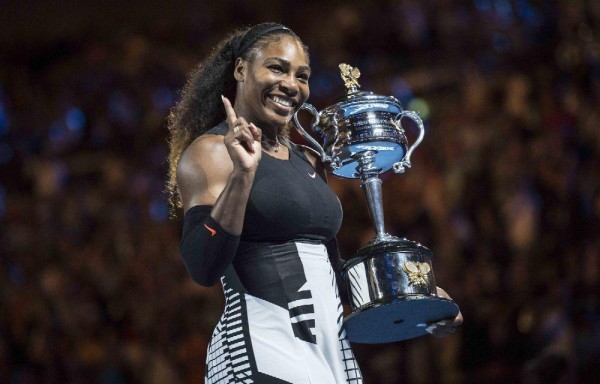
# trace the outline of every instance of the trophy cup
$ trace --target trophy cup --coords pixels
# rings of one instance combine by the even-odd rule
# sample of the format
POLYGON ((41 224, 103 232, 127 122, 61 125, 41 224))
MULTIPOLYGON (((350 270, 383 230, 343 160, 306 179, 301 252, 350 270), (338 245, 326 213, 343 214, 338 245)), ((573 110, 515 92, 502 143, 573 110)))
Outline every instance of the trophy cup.
POLYGON ((454 301, 437 296, 431 261, 432 253, 428 248, 414 241, 393 236, 385 232, 380 174, 392 170, 396 173, 404 173, 406 168, 411 168, 410 155, 422 141, 424 134, 424 125, 416 112, 403 110, 398 100, 391 96, 383 96, 358 90, 360 71, 346 64, 340 64, 341 75, 347 89, 346 94, 334 104, 319 112, 311 104, 304 104, 301 108, 313 114, 312 129, 322 140, 322 146, 305 131, 295 114, 294 121, 299 132, 319 154, 323 162, 336 177, 360 179, 376 236, 371 241, 362 247, 344 263, 343 270, 352 310, 351 314, 344 319, 348 340, 359 343, 385 343, 409 339, 426 334, 425 325, 442 319, 455 317, 460 310, 454 301), (408 118, 415 122, 419 129, 419 135, 410 148, 401 123, 402 118, 408 118))

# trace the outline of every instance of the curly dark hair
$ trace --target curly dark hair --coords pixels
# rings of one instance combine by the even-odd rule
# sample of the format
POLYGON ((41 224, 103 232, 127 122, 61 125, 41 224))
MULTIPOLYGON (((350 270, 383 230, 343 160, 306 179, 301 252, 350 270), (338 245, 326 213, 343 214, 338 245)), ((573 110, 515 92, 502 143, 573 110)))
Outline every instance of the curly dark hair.
MULTIPOLYGON (((233 75, 235 62, 238 56, 245 60, 252 60, 257 52, 270 42, 278 41, 284 36, 292 36, 302 43, 300 39, 295 33, 283 25, 275 23, 263 23, 247 28, 233 31, 214 47, 210 55, 197 66, 188 76, 187 82, 182 91, 181 99, 172 110, 168 118, 169 144, 169 162, 168 179, 166 185, 171 213, 174 217, 176 209, 182 207, 176 180, 176 170, 181 156, 185 149, 200 135, 225 120, 226 116, 222 102, 221 94, 233 101, 236 95, 236 81, 233 75)), ((287 137, 290 128, 286 129, 278 134, 287 137)), ((308 48, 302 44, 306 54, 308 59, 308 48)))

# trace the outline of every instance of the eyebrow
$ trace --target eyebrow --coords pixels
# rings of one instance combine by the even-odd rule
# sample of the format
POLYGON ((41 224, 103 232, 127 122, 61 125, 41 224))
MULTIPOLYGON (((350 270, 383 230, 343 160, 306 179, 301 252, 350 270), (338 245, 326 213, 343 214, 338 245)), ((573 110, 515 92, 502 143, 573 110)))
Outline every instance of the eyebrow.
MULTIPOLYGON (((288 60, 278 57, 269 57, 264 60, 264 62, 266 62, 270 60, 275 60, 287 65, 287 66, 291 66, 291 64, 288 60)), ((302 70, 306 70, 311 71, 311 70, 310 66, 300 66, 299 69, 302 70)))

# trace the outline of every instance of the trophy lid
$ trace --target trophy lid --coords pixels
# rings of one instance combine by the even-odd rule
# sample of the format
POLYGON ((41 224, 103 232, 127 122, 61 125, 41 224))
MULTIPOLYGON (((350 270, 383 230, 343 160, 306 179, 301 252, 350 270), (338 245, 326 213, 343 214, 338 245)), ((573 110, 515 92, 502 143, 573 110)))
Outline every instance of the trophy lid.
POLYGON ((325 115, 335 115, 338 119, 348 117, 356 113, 370 111, 375 111, 388 112, 392 114, 400 114, 403 110, 400 103, 395 97, 378 95, 367 91, 359 91, 360 85, 357 80, 360 76, 360 72, 358 68, 343 63, 339 65, 342 79, 347 89, 345 93, 335 101, 335 103, 329 106, 321 112, 325 115))

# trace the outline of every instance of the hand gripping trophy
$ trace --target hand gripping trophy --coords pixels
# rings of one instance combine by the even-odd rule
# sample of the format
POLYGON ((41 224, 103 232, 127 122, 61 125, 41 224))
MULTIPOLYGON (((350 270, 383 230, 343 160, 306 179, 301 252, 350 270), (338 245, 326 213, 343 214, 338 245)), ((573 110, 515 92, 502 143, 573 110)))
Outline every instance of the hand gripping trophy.
POLYGON ((457 304, 451 300, 437 296, 431 261, 432 253, 425 246, 410 240, 393 236, 385 232, 380 174, 392 170, 396 173, 404 173, 405 169, 411 167, 410 157, 412 152, 422 141, 424 134, 424 125, 416 112, 403 110, 398 100, 391 96, 383 96, 358 90, 360 71, 346 64, 340 64, 341 75, 347 89, 347 93, 334 104, 319 112, 311 104, 305 104, 301 107, 313 114, 312 129, 322 140, 322 145, 308 134, 294 115, 294 120, 299 133, 320 153, 321 159, 335 176, 346 178, 359 178, 365 195, 371 219, 376 232, 375 238, 361 248, 344 263, 343 272, 350 297, 352 312, 344 321, 349 341, 361 343, 385 343, 408 339, 424 335, 426 331, 423 325, 443 319, 455 317, 459 311, 457 304), (419 129, 419 135, 410 148, 401 121, 404 117, 414 121, 419 129))

